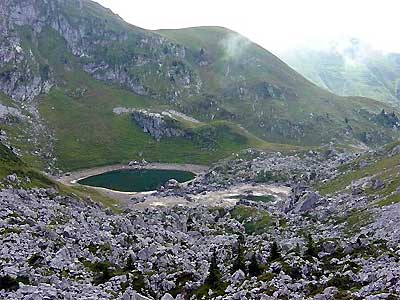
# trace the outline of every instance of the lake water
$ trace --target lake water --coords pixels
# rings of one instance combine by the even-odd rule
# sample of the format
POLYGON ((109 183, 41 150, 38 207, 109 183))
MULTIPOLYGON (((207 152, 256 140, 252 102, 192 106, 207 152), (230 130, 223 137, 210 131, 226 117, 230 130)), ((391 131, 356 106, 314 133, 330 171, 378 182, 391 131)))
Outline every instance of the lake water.
POLYGON ((117 170, 93 176, 78 181, 79 184, 97 187, 101 187, 113 190, 125 192, 140 192, 157 190, 169 180, 174 179, 181 183, 191 180, 195 178, 195 174, 187 171, 169 170, 147 169, 139 169, 135 170, 117 170))

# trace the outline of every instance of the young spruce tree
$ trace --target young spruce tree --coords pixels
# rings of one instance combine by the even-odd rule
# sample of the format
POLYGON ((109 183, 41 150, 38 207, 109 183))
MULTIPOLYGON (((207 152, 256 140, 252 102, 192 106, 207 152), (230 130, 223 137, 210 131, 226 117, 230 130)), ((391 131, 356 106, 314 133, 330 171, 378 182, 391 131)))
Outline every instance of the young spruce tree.
POLYGON ((260 275, 261 273, 261 269, 259 265, 257 260, 256 253, 253 253, 249 266, 249 275, 253 277, 256 277, 260 275))
POLYGON ((271 247, 270 260, 273 261, 277 260, 281 258, 281 253, 280 255, 278 244, 274 241, 271 247))
POLYGON ((214 250, 211 260, 209 270, 209 274, 207 278, 205 283, 209 285, 210 287, 215 289, 216 288, 218 287, 221 281, 222 276, 217 263, 216 251, 214 250))
POLYGON ((241 270, 246 273, 246 267, 244 254, 244 250, 242 244, 243 243, 241 239, 239 239, 238 247, 237 251, 237 255, 235 261, 233 262, 233 266, 232 268, 233 272, 234 272, 240 269, 241 270))
POLYGON ((307 249, 305 253, 308 256, 313 257, 317 257, 318 255, 318 251, 317 246, 316 246, 311 234, 310 233, 307 237, 307 249))

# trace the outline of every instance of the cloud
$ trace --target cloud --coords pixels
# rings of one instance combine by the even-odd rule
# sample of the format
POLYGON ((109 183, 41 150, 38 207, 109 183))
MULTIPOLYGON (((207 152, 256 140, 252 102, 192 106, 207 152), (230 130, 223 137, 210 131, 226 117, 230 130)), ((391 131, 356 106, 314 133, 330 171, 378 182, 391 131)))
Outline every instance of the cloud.
POLYGON ((246 50, 246 49, 251 43, 248 39, 236 33, 229 33, 220 43, 225 51, 226 57, 231 59, 240 57, 246 50))
MULTIPOLYGON (((190 27, 195 26, 219 26, 226 27, 241 33, 263 47, 275 53, 285 50, 295 48, 298 44, 308 40, 314 42, 318 39, 334 39, 343 35, 355 36, 381 50, 400 52, 400 40, 397 36, 399 22, 400 0, 355 0, 351 1, 345 0, 328 1, 314 0, 295 1, 291 0, 274 0, 266 1, 252 0, 242 1, 220 0, 205 0, 201 1, 189 0, 171 0, 167 1, 155 0, 138 1, 124 0, 96 0, 104 5, 109 7, 132 24, 149 29, 190 27)), ((232 53, 236 53, 237 47, 233 42, 232 53)), ((227 49, 231 47, 230 42, 227 49)))

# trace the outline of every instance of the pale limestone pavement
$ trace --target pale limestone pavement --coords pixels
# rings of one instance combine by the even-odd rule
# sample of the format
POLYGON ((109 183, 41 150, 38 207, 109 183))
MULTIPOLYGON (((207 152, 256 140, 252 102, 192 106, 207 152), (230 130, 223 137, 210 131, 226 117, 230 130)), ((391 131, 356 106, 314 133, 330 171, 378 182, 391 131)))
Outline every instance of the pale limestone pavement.
POLYGON ((222 161, 188 185, 169 185, 150 195, 143 195, 131 200, 123 213, 117 214, 89 200, 83 201, 59 195, 56 191, 40 189, 26 190, 18 188, 18 179, 6 178, 2 181, 9 187, 0 191, 0 299, 225 299, 397 299, 400 292, 399 231, 396 225, 400 220, 400 204, 394 204, 382 207, 373 206, 364 191, 354 194, 351 188, 326 196, 321 196, 313 187, 314 183, 331 180, 340 174, 337 167, 356 159, 358 155, 331 151, 298 155, 267 154, 255 151, 240 153, 237 158, 222 161), (214 252, 221 277, 217 287, 206 285, 214 252), (369 219, 354 227, 352 213, 367 210, 369 219), (254 275, 254 260, 259 269, 254 275))

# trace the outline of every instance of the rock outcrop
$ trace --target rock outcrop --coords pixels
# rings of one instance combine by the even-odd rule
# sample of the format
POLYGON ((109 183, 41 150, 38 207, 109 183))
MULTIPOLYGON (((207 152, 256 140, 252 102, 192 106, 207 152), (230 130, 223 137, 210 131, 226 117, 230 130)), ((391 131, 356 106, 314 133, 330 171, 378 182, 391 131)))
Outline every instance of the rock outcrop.
POLYGON ((295 212, 300 213, 304 213, 308 212, 316 207, 318 200, 319 202, 320 197, 317 193, 313 192, 308 192, 302 196, 296 204, 295 211, 295 212))
POLYGON ((20 121, 25 120, 28 118, 26 116, 22 114, 20 110, 16 108, 7 106, 0 104, 0 124, 11 124, 20 121))
POLYGON ((187 136, 187 133, 183 129, 179 128, 179 124, 173 119, 161 114, 157 113, 150 112, 143 110, 136 110, 132 112, 132 117, 135 122, 142 128, 144 132, 149 134, 159 142, 162 138, 183 137, 187 136))

